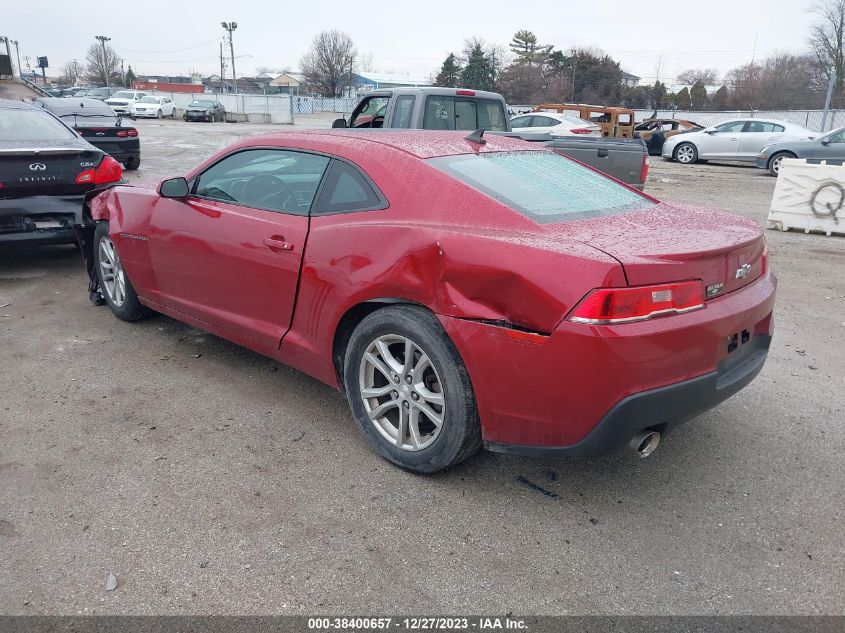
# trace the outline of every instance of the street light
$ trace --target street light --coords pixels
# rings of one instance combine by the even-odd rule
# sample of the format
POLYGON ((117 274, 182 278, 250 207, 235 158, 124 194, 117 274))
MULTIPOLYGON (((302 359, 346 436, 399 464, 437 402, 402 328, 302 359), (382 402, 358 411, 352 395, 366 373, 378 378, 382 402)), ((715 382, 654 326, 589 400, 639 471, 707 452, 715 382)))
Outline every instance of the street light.
POLYGON ((106 87, 110 87, 110 81, 109 74, 110 69, 107 61, 106 42, 111 40, 111 38, 106 36, 100 35, 96 35, 95 39, 101 42, 103 52, 103 56, 102 65, 106 83, 106 87))
POLYGON ((236 94, 238 90, 236 73, 235 68, 235 58, 233 48, 233 41, 232 36, 233 32, 237 27, 237 23, 233 21, 231 22, 222 21, 221 26, 229 33, 230 52, 232 63, 233 79, 234 93, 236 94))

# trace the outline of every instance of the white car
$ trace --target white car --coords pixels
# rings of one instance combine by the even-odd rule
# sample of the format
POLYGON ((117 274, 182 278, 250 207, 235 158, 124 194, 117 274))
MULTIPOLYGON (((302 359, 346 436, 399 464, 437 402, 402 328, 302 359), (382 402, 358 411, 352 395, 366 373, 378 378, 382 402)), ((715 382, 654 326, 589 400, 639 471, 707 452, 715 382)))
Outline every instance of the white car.
POLYGON ((601 137, 600 127, 591 122, 579 118, 571 114, 543 112, 533 113, 513 117, 510 122, 513 131, 521 133, 548 133, 555 136, 601 137))
POLYGON ((131 90, 120 90, 104 101, 118 114, 131 115, 131 107, 143 98, 147 96, 147 92, 131 90))
POLYGON ((130 111, 132 117, 142 118, 147 117, 163 118, 165 116, 174 117, 175 105, 171 98, 158 96, 146 96, 132 104, 130 111))
POLYGON ((662 158, 671 159, 683 164, 691 164, 703 160, 721 160, 754 163, 763 147, 785 140, 814 139, 817 133, 801 126, 781 120, 751 118, 729 120, 702 130, 675 135, 666 140, 662 149, 662 158))

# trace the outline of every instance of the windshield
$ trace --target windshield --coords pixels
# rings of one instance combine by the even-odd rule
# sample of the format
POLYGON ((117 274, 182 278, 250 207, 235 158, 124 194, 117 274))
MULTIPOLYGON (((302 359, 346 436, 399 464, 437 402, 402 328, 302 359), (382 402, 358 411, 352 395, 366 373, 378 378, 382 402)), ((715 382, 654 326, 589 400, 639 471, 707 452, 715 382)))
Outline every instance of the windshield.
POLYGON ((36 110, 9 109, 1 111, 0 120, 0 139, 7 141, 41 141, 62 140, 76 138, 75 134, 47 113, 36 110))
POLYGON ((140 103, 158 103, 158 98, 154 97, 145 97, 139 100, 140 103))
POLYGON ((134 99, 134 93, 129 91, 118 91, 112 95, 112 98, 127 99, 134 99))
POLYGON ((193 100, 189 105, 189 107, 213 107, 216 102, 209 101, 205 101, 193 100))
POLYGON ((611 215, 645 208, 655 205, 653 201, 578 163, 552 152, 544 151, 520 151, 447 156, 429 159, 433 166, 540 223, 546 223, 611 215))

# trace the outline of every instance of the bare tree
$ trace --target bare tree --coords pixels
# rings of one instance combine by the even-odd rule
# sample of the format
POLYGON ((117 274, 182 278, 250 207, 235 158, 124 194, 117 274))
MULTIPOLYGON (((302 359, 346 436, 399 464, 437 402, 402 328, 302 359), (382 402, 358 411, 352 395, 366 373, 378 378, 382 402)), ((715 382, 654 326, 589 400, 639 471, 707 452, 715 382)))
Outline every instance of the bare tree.
POLYGON ((832 71, 836 72, 836 78, 834 89, 835 95, 842 95, 843 87, 843 73, 845 73, 845 0, 824 0, 815 6, 813 11, 819 18, 819 22, 812 27, 809 40, 809 44, 818 62, 821 74, 828 80, 832 71))
POLYGON ((351 74, 354 70, 357 59, 357 50, 353 41, 349 35, 337 30, 323 31, 315 38, 310 49, 302 58, 300 64, 309 84, 317 88, 322 95, 333 97, 340 96, 347 85, 351 80, 351 74))
POLYGON ((83 74, 83 67, 77 60, 73 60, 66 63, 63 68, 63 75, 71 85, 75 85, 77 81, 83 74))
POLYGON ((371 51, 361 56, 361 63, 360 61, 361 69, 365 72, 374 72, 373 57, 371 51))
POLYGON ((115 79, 119 79, 120 60, 112 47, 107 44, 104 48, 100 43, 89 46, 86 57, 87 63, 87 75, 90 80, 108 85, 115 79))
POLYGON ((679 73, 676 79, 677 83, 691 86, 699 82, 705 85, 714 85, 718 83, 719 79, 719 74, 717 70, 713 68, 704 68, 700 69, 689 69, 679 73))

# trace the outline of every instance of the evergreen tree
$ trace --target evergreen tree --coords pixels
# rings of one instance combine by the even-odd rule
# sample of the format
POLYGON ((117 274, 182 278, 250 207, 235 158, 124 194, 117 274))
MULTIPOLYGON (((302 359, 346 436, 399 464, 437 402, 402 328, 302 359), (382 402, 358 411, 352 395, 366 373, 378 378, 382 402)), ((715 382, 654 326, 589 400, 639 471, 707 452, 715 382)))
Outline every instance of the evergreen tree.
POLYGON ((495 71, 493 63, 486 53, 480 41, 474 41, 469 43, 469 47, 466 52, 467 56, 467 62, 461 73, 461 84, 463 87, 480 90, 494 90, 494 85, 495 71))
POLYGON ((727 87, 723 85, 718 89, 713 98, 713 105, 714 109, 719 110, 723 110, 728 108, 729 97, 729 93, 727 87))
POLYGON ((697 81, 692 87, 690 91, 691 104, 693 109, 698 110, 706 109, 708 99, 707 92, 704 84, 700 81, 697 81))
POLYGON ((691 107, 691 100, 690 93, 687 87, 684 87, 678 92, 676 100, 677 105, 678 109, 683 110, 689 110, 691 107))
POLYGON ((655 83, 652 89, 653 108, 657 109, 662 109, 667 96, 667 89, 665 85, 658 80, 655 83))
POLYGON ((533 32, 526 30, 519 30, 513 37, 512 41, 509 45, 510 49, 517 57, 516 63, 530 66, 543 64, 551 51, 552 47, 539 44, 536 36, 533 32))
POLYGON ((444 61, 438 74, 435 81, 435 86, 444 87, 458 87, 461 79, 462 68, 459 60, 454 53, 450 53, 444 61))

